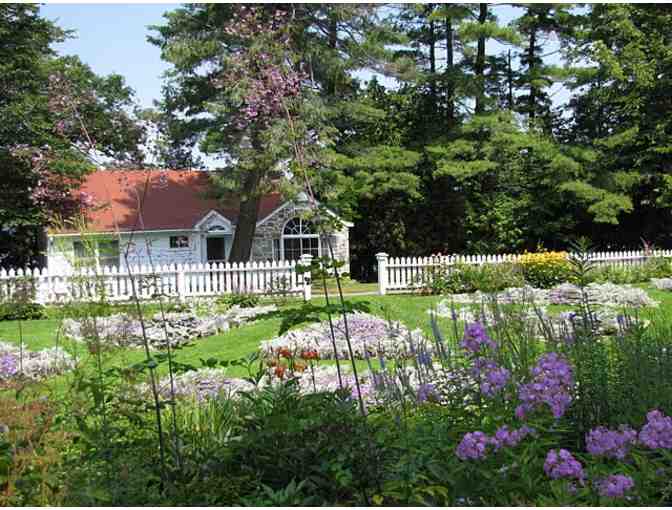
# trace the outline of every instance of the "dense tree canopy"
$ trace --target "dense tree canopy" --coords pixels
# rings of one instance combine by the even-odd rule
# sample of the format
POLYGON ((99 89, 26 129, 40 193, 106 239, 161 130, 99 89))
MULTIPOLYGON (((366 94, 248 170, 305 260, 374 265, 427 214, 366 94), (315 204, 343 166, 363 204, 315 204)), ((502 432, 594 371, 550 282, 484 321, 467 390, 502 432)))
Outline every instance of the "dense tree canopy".
MULTIPOLYGON (((158 129, 158 165, 178 168, 203 165, 198 153, 218 157, 224 173, 213 188, 213 194, 237 193, 241 198, 241 214, 232 256, 243 261, 249 254, 258 197, 273 186, 291 195, 310 184, 320 200, 356 222, 351 234, 352 268, 357 276, 368 277, 378 251, 401 255, 443 252, 493 252, 564 246, 584 234, 603 247, 634 247, 642 240, 670 246, 672 191, 672 9, 661 4, 430 4, 236 4, 187 4, 166 12, 164 24, 151 28, 149 39, 172 66, 165 79, 163 99, 141 117, 158 129)), ((95 154, 121 161, 140 161, 144 156, 137 148, 144 135, 130 113, 132 93, 119 76, 99 77, 75 58, 54 56, 48 46, 69 35, 40 17, 34 5, 2 5, 0 13, 0 69, 0 158, 6 174, 0 211, 4 234, 34 230, 67 206, 59 193, 91 166, 91 142, 95 139, 95 154)), ((35 244, 34 236, 24 235, 26 242, 35 244)))

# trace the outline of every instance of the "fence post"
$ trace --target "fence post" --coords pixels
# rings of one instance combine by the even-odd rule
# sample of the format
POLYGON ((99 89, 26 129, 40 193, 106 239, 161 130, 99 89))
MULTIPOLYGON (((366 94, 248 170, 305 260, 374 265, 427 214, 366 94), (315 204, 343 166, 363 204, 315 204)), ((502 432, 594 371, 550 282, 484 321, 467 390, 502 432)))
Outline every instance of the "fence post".
POLYGON ((378 263, 378 286, 380 295, 385 295, 387 291, 388 281, 387 267, 388 259, 388 254, 383 252, 376 254, 376 256, 378 263))
POLYGON ((177 286, 177 290, 178 300, 181 301, 185 298, 187 293, 186 289, 185 266, 181 262, 176 265, 177 286))
MULTIPOLYGON (((312 297, 312 289, 311 274, 310 269, 302 274, 303 278, 303 287, 304 301, 310 301, 312 297)), ((300 265, 309 268, 311 265, 312 255, 308 254, 302 254, 300 260, 300 265)))

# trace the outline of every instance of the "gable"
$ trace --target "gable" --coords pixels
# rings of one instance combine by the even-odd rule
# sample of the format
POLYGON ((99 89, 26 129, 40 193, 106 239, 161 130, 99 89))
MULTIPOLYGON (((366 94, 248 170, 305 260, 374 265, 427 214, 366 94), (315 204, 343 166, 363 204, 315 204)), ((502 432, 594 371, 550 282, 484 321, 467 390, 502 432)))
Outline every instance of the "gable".
POLYGON ((232 233, 233 229, 232 223, 224 216, 215 210, 212 210, 204 216, 199 222, 195 224, 193 228, 196 230, 200 230, 206 232, 214 232, 214 231, 226 233, 232 233))

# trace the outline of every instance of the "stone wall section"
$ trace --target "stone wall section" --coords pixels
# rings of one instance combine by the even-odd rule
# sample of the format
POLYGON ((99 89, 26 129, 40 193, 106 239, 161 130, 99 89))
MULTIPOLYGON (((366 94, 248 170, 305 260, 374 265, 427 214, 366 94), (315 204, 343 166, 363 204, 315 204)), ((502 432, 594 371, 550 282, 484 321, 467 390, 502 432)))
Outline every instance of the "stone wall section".
MULTIPOLYGON (((261 225, 257 226, 252 248, 251 260, 256 261, 260 261, 273 260, 273 239, 281 240, 283 229, 287 221, 295 217, 300 216, 307 211, 305 207, 289 205, 277 212, 261 225)), ((342 270, 344 272, 349 272, 349 229, 344 226, 342 230, 335 232, 330 236, 332 245, 337 259, 346 263, 342 270)), ((323 240, 321 250, 323 256, 328 255, 329 251, 326 241, 323 240)))

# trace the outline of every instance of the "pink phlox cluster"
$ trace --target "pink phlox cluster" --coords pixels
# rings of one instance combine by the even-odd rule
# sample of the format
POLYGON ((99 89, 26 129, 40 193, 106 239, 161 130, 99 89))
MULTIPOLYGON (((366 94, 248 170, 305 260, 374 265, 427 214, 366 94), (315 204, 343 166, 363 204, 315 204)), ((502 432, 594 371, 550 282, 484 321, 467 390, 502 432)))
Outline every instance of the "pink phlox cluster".
POLYGON ((665 416, 660 410, 653 410, 647 413, 647 422, 642 428, 639 433, 639 441, 648 448, 655 449, 672 449, 672 417, 665 416))
POLYGON ((544 403, 550 407, 553 415, 556 419, 562 417, 571 402, 571 396, 570 392, 573 386, 573 378, 572 369, 568 361, 556 353, 552 352, 541 356, 532 371, 533 379, 530 383, 519 385, 519 398, 523 403, 516 408, 516 416, 520 419, 525 419, 526 415, 544 403))
POLYGON ((584 478, 584 472, 581 463, 575 459, 569 451, 565 449, 557 450, 553 449, 548 452, 544 465, 544 471, 550 478, 555 479, 565 478, 583 480, 584 478))
POLYGON ((601 426, 590 431, 586 436, 586 447, 588 452, 592 455, 618 459, 623 459, 627 456, 630 446, 635 444, 637 440, 637 432, 626 426, 622 426, 617 430, 610 430, 601 426))

